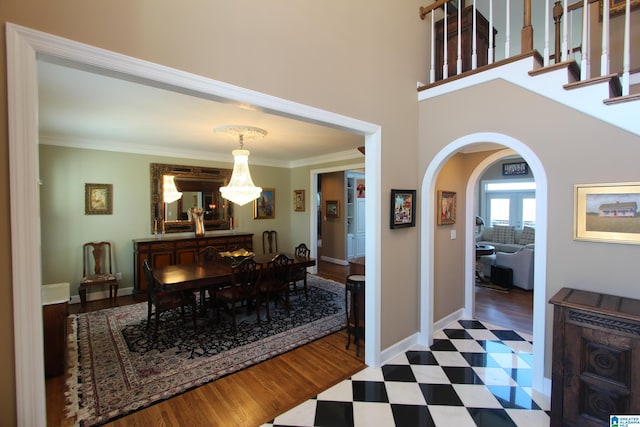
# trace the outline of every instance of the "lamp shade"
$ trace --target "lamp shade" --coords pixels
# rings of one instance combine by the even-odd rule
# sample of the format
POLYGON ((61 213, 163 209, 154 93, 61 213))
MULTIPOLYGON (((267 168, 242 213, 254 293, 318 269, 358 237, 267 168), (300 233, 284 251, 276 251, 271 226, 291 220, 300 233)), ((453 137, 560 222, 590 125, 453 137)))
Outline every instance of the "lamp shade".
POLYGON ((178 191, 174 180, 174 176, 170 175, 164 175, 163 180, 163 201, 166 203, 171 203, 178 200, 182 197, 182 192, 178 191))
POLYGON ((221 187, 220 191, 223 197, 241 206, 259 197, 262 191, 262 187, 256 187, 253 182, 250 173, 248 163, 248 157, 250 153, 249 150, 239 149, 231 151, 234 157, 234 166, 231 178, 227 186, 221 187))

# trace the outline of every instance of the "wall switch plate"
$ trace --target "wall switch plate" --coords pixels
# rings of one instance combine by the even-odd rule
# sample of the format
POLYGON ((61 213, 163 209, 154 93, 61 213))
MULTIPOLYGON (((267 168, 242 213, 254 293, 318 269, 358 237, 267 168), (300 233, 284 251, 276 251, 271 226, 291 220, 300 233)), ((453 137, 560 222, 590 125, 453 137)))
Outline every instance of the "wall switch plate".
POLYGON ((121 272, 117 272, 116 275, 117 280, 122 280, 122 274, 121 272))
POLYGON ((456 230, 454 229, 452 229, 450 233, 450 236, 451 240, 455 240, 456 238, 456 230))

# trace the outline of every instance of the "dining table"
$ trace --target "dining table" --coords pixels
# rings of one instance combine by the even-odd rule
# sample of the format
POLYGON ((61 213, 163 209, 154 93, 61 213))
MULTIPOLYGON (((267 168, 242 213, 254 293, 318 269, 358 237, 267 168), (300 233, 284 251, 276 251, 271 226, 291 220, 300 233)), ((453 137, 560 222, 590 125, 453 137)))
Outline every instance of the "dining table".
MULTIPOLYGON (((198 263, 171 265, 153 268, 153 277, 164 291, 173 291, 196 290, 213 287, 221 287, 231 282, 232 278, 232 267, 233 263, 239 261, 221 257, 216 263, 198 263)), ((292 253, 287 253, 281 252, 293 260, 293 268, 308 267, 314 266, 316 262, 315 258, 307 257, 299 257, 292 253)), ((254 260, 260 265, 260 268, 266 268, 268 264, 277 254, 260 254, 253 256, 254 260)))

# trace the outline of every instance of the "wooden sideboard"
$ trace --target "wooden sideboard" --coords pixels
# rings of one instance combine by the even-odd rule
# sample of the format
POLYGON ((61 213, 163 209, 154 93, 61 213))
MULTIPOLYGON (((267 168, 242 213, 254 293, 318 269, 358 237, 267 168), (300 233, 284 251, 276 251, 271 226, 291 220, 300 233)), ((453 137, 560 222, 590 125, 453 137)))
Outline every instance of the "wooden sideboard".
POLYGON ((549 302, 554 305, 554 324, 552 370, 551 426, 609 426, 609 415, 640 414, 640 300, 575 289, 563 288, 549 302))
POLYGON ((134 289, 136 293, 145 291, 147 287, 146 279, 143 273, 143 261, 149 258, 152 268, 173 265, 194 263, 200 250, 208 246, 212 246, 222 252, 244 248, 252 252, 253 248, 253 234, 247 233, 226 233, 200 237, 165 237, 161 239, 154 238, 138 239, 133 240, 134 252, 134 289))
MULTIPOLYGON (((462 72, 468 71, 472 69, 473 37, 477 37, 476 44, 477 66, 480 67, 488 64, 489 33, 489 23, 485 17, 476 10, 476 35, 473 34, 473 6, 468 6, 461 10, 461 48, 462 72)), ((447 60, 448 78, 457 74, 457 71, 458 19, 457 11, 447 16, 447 60)), ((444 53, 444 19, 437 21, 435 27, 436 36, 435 45, 435 65, 436 81, 442 80, 443 76, 444 53)), ((497 32, 494 27, 494 47, 495 45, 495 36, 497 32)))

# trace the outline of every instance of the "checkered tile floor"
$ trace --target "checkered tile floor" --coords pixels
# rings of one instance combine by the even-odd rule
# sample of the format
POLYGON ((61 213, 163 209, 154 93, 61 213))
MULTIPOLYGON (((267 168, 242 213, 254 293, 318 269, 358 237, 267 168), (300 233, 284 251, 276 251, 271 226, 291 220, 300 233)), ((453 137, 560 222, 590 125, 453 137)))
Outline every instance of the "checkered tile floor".
POLYGON ((549 399, 532 391, 532 336, 473 320, 459 320, 434 335, 434 344, 428 349, 424 347, 414 349, 396 358, 380 368, 367 368, 262 426, 350 426, 482 426, 491 427, 514 426, 537 427, 549 425, 549 399))

